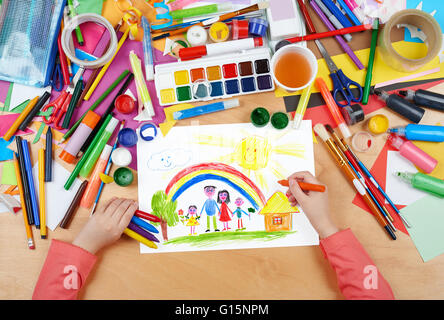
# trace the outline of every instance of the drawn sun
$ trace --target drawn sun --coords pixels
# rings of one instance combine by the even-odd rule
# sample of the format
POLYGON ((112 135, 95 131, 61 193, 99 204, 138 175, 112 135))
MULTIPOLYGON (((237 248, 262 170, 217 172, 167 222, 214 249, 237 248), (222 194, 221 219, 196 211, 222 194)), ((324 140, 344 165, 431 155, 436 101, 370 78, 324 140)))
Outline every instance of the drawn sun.
POLYGON ((252 174, 254 174, 259 184, 263 187, 268 189, 264 175, 264 170, 270 170, 279 179, 284 179, 288 177, 288 172, 276 159, 272 157, 272 154, 293 156, 295 157, 304 158, 305 154, 305 149, 303 144, 292 143, 276 145, 275 142, 285 135, 287 131, 281 133, 268 135, 265 137, 257 135, 252 135, 244 131, 242 140, 228 139, 224 136, 197 135, 195 138, 197 139, 196 143, 203 145, 207 145, 217 147, 232 148, 233 152, 227 154, 216 158, 215 160, 227 164, 236 164, 240 166, 244 174, 251 178, 252 174))

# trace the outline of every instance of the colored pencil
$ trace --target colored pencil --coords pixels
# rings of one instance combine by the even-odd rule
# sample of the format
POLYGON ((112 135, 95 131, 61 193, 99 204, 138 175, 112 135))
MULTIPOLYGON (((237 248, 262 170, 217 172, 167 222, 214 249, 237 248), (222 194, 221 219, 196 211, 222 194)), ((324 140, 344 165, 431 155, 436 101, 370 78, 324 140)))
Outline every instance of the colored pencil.
POLYGON ((39 208, 37 200, 37 196, 35 188, 34 178, 32 172, 32 164, 28 141, 24 139, 22 141, 23 157, 27 173, 28 184, 29 188, 29 194, 31 198, 31 203, 34 220, 34 223, 37 229, 39 229, 40 225, 39 208))
POLYGON ((79 205, 81 199, 88 183, 88 181, 84 180, 77 191, 73 199, 64 216, 59 226, 62 228, 68 228, 69 225, 72 219, 74 213, 77 209, 79 205))
POLYGON ((18 159, 18 160, 20 168, 23 188, 23 191, 25 200, 24 204, 26 207, 26 211, 28 219, 29 224, 32 225, 34 224, 34 216, 33 218, 31 199, 29 192, 29 187, 26 168, 23 156, 22 138, 18 136, 17 135, 15 139, 17 147, 18 159))
POLYGON ((38 169, 39 189, 39 193, 40 215, 40 234, 42 239, 47 239, 46 216, 46 205, 45 184, 44 180, 45 176, 45 149, 41 148, 38 153, 38 169))
POLYGON ((52 130, 50 126, 48 126, 46 134, 45 149, 45 181, 48 182, 52 181, 52 164, 53 158, 52 160, 53 152, 53 145, 52 147, 53 141, 52 130))
POLYGON ((20 199, 22 207, 22 211, 27 239, 27 244, 29 249, 35 249, 34 241, 32 232, 27 216, 28 216, 26 207, 25 202, 25 194, 22 182, 22 177, 20 172, 20 168, 17 156, 14 152, 14 159, 13 157, 15 171, 17 182, 18 190, 19 188, 20 199))

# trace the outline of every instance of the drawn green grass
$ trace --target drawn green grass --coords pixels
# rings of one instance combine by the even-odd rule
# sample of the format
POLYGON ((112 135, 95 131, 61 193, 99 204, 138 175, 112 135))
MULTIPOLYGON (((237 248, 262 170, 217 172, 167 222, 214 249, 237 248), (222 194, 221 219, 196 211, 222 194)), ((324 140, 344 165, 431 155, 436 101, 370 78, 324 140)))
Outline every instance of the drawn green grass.
POLYGON ((196 236, 184 236, 171 239, 163 243, 164 245, 173 244, 186 244, 197 247, 201 247, 210 246, 219 243, 233 241, 255 241, 259 240, 266 241, 270 241, 285 237, 289 235, 298 232, 296 231, 278 231, 274 232, 260 231, 230 231, 226 232, 215 232, 200 234, 196 236))

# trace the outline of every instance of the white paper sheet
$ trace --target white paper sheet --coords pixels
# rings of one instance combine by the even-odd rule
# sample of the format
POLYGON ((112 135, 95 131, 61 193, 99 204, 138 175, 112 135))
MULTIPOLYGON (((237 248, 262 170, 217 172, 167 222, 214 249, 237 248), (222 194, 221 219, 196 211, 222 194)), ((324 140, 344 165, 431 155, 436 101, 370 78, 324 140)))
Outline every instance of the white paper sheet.
POLYGON ((411 162, 400 155, 398 151, 388 151, 387 159, 386 184, 386 192, 394 204, 401 205, 408 205, 426 196, 424 192, 416 189, 395 175, 396 172, 410 172, 415 173, 419 171, 416 168, 411 162))
MULTIPOLYGON (((53 161, 53 168, 52 175, 53 181, 49 182, 45 182, 46 210, 46 221, 47 227, 53 231, 55 230, 63 218, 81 184, 81 180, 77 179, 76 178, 69 191, 64 189, 64 185, 71 173, 61 165, 55 161, 53 161)), ((33 174, 37 198, 39 198, 38 189, 39 191, 38 167, 38 163, 37 161, 33 168, 33 174)))
MULTIPOLYGON (((25 101, 29 99, 30 100, 38 96, 42 96, 45 91, 51 92, 52 89, 50 85, 44 88, 40 88, 36 87, 23 85, 18 83, 14 83, 13 86, 9 108, 10 112, 19 105, 25 101)), ((47 102, 48 104, 49 98, 47 102)))
MULTIPOLYGON (((161 241, 157 250, 141 245, 141 253, 213 250, 311 245, 317 245, 320 239, 303 212, 292 213, 291 229, 272 239, 268 238, 280 232, 265 232, 265 222, 264 215, 258 214, 268 200, 278 191, 285 193, 287 189, 276 183, 296 171, 308 170, 314 174, 313 138, 310 121, 303 121, 300 131, 289 128, 285 130, 275 130, 270 125, 264 128, 257 128, 248 123, 236 124, 178 127, 173 127, 166 137, 159 137, 149 143, 140 139, 137 146, 138 160, 139 205, 141 210, 152 213, 151 202, 152 195, 161 189, 178 202, 176 212, 183 211, 182 217, 187 215, 190 205, 196 205, 198 215, 202 213, 195 230, 195 235, 190 236, 191 229, 186 220, 167 229, 169 243, 164 244, 160 226, 159 233, 154 235, 161 241), (217 201, 218 191, 227 190, 230 197, 229 209, 234 212, 238 206, 234 203, 239 196, 245 202, 240 208, 247 213, 249 208, 254 208, 254 202, 248 199, 249 194, 257 198, 261 192, 263 200, 253 214, 242 216, 242 223, 246 230, 238 231, 238 220, 235 214, 228 223, 230 230, 222 231, 224 226, 216 213, 216 221, 219 232, 214 232, 212 216, 210 220, 210 232, 206 233, 207 225, 207 217, 203 205, 207 198, 202 189, 209 184, 217 188, 213 198, 217 201), (260 192, 245 192, 250 188, 244 184, 248 179, 260 192), (199 239, 206 239, 211 235, 218 237, 218 241, 199 242, 199 239), (173 178, 185 169, 190 173, 172 182, 173 178), (191 170, 192 166, 217 162, 217 165, 204 165, 198 170, 191 170), (226 173, 231 170, 235 170, 233 175, 226 173), (239 180, 239 176, 248 177, 239 180), (294 154, 287 154, 290 149, 294 154), (250 170, 245 168, 252 164, 250 170), (248 234, 250 239, 246 241, 248 234)), ((279 202, 289 204, 284 195, 285 201, 279 202)))

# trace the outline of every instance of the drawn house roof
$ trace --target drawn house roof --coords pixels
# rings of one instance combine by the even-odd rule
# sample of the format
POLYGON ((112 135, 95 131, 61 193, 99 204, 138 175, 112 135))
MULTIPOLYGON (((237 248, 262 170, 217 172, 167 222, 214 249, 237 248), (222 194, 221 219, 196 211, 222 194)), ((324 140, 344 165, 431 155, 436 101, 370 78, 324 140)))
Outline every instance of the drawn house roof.
POLYGON ((276 192, 269 198, 265 205, 260 212, 260 214, 266 215, 267 214, 273 214, 277 213, 282 214, 292 213, 296 213, 300 212, 298 208, 296 207, 292 207, 289 202, 287 197, 281 192, 276 192))

